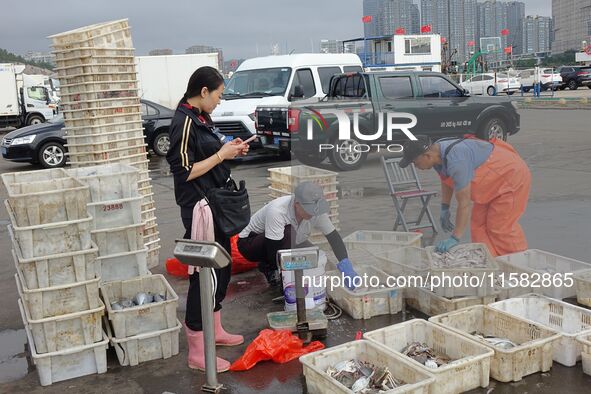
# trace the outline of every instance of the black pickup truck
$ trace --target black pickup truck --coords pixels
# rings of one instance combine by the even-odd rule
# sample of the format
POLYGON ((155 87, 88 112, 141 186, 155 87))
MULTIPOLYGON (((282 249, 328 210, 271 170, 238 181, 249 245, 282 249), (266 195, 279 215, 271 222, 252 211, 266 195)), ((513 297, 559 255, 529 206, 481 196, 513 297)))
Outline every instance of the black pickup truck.
POLYGON ((440 73, 430 72, 407 71, 403 72, 383 72, 349 73, 335 75, 330 82, 329 95, 315 104, 292 102, 288 107, 266 106, 258 107, 255 114, 257 132, 265 148, 277 150, 285 155, 291 151, 303 164, 317 165, 328 158, 333 166, 342 171, 360 168, 370 152, 387 150, 393 153, 400 150, 400 145, 413 136, 423 135, 433 139, 474 134, 480 138, 487 139, 494 137, 506 140, 508 135, 518 133, 520 126, 520 117, 513 102, 509 98, 493 97, 471 97, 467 91, 440 73))

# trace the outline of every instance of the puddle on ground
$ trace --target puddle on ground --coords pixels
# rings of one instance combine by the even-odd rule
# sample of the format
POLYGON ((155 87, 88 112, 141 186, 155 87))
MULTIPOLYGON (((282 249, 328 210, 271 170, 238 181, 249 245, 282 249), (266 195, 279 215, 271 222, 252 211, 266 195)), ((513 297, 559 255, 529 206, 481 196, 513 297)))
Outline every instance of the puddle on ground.
POLYGON ((28 363, 25 351, 25 345, 27 341, 26 334, 24 329, 18 330, 7 330, 0 332, 0 383, 5 383, 23 378, 25 376, 29 373, 29 363, 28 363))

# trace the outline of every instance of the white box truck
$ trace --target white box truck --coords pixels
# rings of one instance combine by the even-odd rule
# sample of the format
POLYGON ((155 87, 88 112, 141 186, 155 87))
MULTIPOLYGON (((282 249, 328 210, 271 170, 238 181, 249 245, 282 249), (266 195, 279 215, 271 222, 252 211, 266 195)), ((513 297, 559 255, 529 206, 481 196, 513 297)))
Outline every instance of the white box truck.
POLYGON ((185 91, 190 77, 195 70, 203 66, 209 66, 219 69, 219 57, 218 53, 208 53, 206 54, 194 54, 159 56, 142 56, 136 57, 136 70, 138 74, 140 93, 140 98, 152 101, 174 110, 185 91))
POLYGON ((53 118, 57 112, 56 105, 52 102, 47 88, 42 84, 38 84, 37 78, 31 77, 23 73, 25 66, 13 64, 0 64, 0 127, 22 127, 20 126, 42 123, 53 118))

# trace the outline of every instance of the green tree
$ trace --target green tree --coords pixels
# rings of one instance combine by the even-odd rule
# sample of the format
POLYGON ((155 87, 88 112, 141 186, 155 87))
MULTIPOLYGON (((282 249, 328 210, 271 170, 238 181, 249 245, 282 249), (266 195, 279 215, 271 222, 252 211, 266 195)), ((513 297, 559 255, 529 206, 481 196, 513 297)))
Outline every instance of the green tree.
POLYGON ((17 55, 0 48, 0 63, 20 63, 39 67, 45 69, 49 70, 53 70, 53 66, 51 64, 43 62, 39 62, 29 61, 25 60, 22 56, 17 55))

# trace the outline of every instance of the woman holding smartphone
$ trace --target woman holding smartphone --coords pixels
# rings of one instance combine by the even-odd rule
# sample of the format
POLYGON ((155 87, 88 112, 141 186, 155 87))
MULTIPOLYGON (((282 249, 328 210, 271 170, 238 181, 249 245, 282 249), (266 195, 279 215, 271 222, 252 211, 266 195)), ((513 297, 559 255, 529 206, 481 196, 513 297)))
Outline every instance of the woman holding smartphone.
MULTIPOLYGON (((189 79, 187 89, 177 108, 170 127, 170 149, 167 156, 174 178, 175 197, 181 211, 181 217, 185 230, 184 239, 190 239, 193 219, 193 210, 198 201, 212 188, 219 188, 225 185, 230 176, 230 170, 224 161, 248 154, 249 144, 239 139, 224 143, 225 138, 214 126, 210 115, 219 103, 224 89, 224 81, 222 75, 213 67, 201 67, 195 71, 189 79)), ((186 307, 185 327, 188 344, 188 364, 190 368, 201 370, 205 369, 199 278, 199 271, 191 275, 186 307)), ((225 297, 231 274, 231 264, 223 268, 214 270, 215 289, 214 322, 216 344, 228 346, 243 344, 243 336, 226 333, 221 324, 221 303, 225 297)), ((230 238, 214 226, 215 240, 231 254, 230 238)), ((217 363, 218 373, 228 370, 230 365, 228 361, 218 358, 217 363)))

